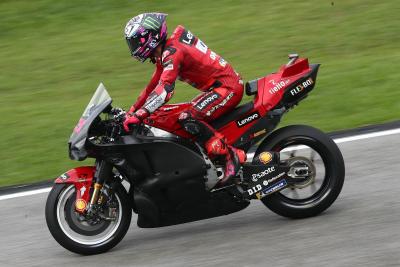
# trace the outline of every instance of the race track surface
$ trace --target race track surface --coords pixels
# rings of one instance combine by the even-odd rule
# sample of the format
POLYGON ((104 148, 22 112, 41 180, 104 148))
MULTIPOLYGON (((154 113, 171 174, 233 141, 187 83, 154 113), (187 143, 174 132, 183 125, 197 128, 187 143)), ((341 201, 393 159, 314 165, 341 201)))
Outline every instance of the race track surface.
POLYGON ((76 255, 59 246, 49 233, 44 219, 44 209, 47 193, 5 200, 0 200, 0 256, 0 266, 240 266, 386 266, 400 266, 400 134, 339 144, 346 162, 346 179, 343 190, 337 201, 324 213, 314 218, 299 220, 292 220, 281 217, 268 210, 259 202, 253 202, 247 209, 231 215, 182 225, 155 229, 140 229, 136 226, 135 215, 130 229, 123 241, 112 250, 105 254, 93 256, 84 256, 76 255))

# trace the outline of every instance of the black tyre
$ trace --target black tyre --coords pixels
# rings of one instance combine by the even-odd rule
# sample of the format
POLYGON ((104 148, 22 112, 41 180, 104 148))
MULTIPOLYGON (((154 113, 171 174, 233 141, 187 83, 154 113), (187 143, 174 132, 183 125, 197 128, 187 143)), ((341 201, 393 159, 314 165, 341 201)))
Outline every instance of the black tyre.
POLYGON ((74 206, 75 198, 75 186, 72 184, 55 184, 49 194, 47 200, 45 211, 47 225, 52 235, 59 244, 65 248, 71 251, 79 254, 88 255, 103 253, 112 248, 120 242, 125 235, 130 225, 132 213, 127 194, 123 187, 118 185, 114 190, 116 219, 113 221, 107 221, 105 220, 93 225, 79 219, 79 215, 75 210, 74 206))
POLYGON ((300 125, 293 125, 279 129, 266 138, 258 148, 255 154, 253 161, 257 159, 257 155, 264 151, 273 151, 281 153, 281 161, 300 163, 308 165, 312 169, 309 182, 304 183, 297 186, 286 189, 263 198, 262 201, 268 208, 279 215, 291 218, 303 218, 315 216, 322 212, 332 205, 341 191, 344 182, 345 172, 344 160, 340 151, 335 142, 328 136, 319 130, 312 127, 300 125), (317 174, 322 174, 322 179, 320 187, 316 189, 316 181, 317 174), (304 196, 306 190, 312 190, 311 194, 304 196), (324 167, 315 168, 319 164, 324 167), (317 160, 314 159, 318 155, 317 160))

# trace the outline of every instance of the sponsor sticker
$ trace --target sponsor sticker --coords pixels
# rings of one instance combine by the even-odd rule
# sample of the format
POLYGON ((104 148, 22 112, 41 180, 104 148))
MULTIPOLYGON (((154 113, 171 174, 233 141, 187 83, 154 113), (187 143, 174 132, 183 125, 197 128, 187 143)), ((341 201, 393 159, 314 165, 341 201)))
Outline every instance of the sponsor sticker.
POLYGON ((179 108, 179 106, 167 106, 162 108, 163 111, 167 111, 179 108))
MULTIPOLYGON (((257 185, 253 186, 247 190, 247 191, 249 195, 250 196, 254 194, 256 194, 261 191, 262 191, 263 187, 267 186, 271 183, 275 181, 285 175, 285 172, 283 172, 275 176, 270 179, 262 181, 262 183, 257 185)), ((256 182, 259 179, 254 180, 253 178, 255 177, 252 177, 252 180, 256 182)), ((268 187, 267 189, 263 189, 265 190, 269 189, 268 187)), ((283 182, 284 180, 286 184, 286 182, 284 179, 283 182)), ((257 197, 259 198, 258 195, 257 197)), ((278 188, 277 190, 279 190, 278 188)))
POLYGON ((65 173, 61 175, 60 174, 60 178, 63 180, 65 180, 71 177, 66 173, 65 173))
POLYGON ((271 167, 270 167, 259 173, 253 174, 252 175, 252 181, 257 182, 258 180, 259 179, 271 173, 275 172, 275 167, 273 166, 271 167))
POLYGON ((267 132, 266 129, 264 129, 262 130, 257 132, 252 135, 252 138, 254 138, 261 135, 266 133, 267 132))
POLYGON ((81 197, 82 196, 83 196, 86 190, 86 187, 84 186, 82 186, 80 190, 81 197))
POLYGON ((278 191, 286 186, 287 186, 287 184, 286 180, 283 180, 263 190, 262 193, 263 195, 261 196, 265 196, 273 193, 277 191, 278 191))
POLYGON ((306 88, 313 84, 314 82, 312 78, 308 78, 308 79, 295 87, 294 89, 290 90, 291 95, 294 96, 295 96, 300 93, 306 88))
POLYGON ((201 52, 204 54, 208 53, 207 52, 208 47, 199 39, 198 40, 195 47, 201 52))
POLYGON ((256 185, 251 188, 247 190, 247 192, 249 195, 250 196, 257 193, 258 191, 259 193, 262 189, 262 185, 258 184, 256 185))
POLYGON ((77 201, 76 199, 75 205, 75 209, 80 212, 84 211, 86 208, 87 204, 85 200, 83 199, 78 199, 77 201))
POLYGON ((217 105, 212 107, 209 111, 207 111, 206 115, 209 116, 215 112, 215 111, 221 107, 225 106, 228 101, 234 96, 233 92, 231 92, 222 102, 217 105))
POLYGON ((284 80, 278 81, 280 82, 275 82, 275 80, 270 80, 270 84, 271 82, 274 87, 272 87, 269 91, 270 94, 272 95, 278 92, 287 85, 290 81, 291 80, 282 81, 284 80))
POLYGON ((180 37, 179 41, 186 44, 190 46, 192 46, 195 40, 195 36, 189 31, 187 31, 185 30, 180 37))
POLYGON ((272 160, 273 156, 270 152, 262 152, 259 156, 259 161, 264 164, 268 164, 272 160))
POLYGON ((258 112, 255 112, 240 120, 236 121, 238 127, 242 127, 260 118, 260 116, 258 112))
POLYGON ((146 102, 144 106, 144 108, 148 110, 151 114, 153 112, 163 104, 164 104, 164 99, 166 98, 167 94, 167 93, 164 89, 160 96, 159 94, 158 96, 156 93, 155 96, 151 99, 146 102))
POLYGON ((196 106, 197 109, 201 111, 202 110, 209 105, 215 101, 219 98, 219 94, 215 93, 213 93, 206 98, 201 100, 196 106))
POLYGON ((74 131, 75 133, 79 133, 85 124, 86 120, 84 118, 80 118, 80 119, 77 125, 75 126, 74 131))
POLYGON ((219 61, 220 66, 225 67, 226 67, 227 63, 227 61, 222 58, 220 58, 219 61))

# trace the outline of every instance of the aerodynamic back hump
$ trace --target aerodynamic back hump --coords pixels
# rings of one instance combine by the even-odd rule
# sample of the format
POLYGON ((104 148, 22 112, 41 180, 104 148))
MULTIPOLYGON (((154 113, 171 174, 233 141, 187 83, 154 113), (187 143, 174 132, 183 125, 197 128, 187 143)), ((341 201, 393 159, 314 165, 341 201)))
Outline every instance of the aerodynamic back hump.
POLYGON ((310 65, 307 59, 303 58, 299 58, 289 65, 282 65, 278 72, 271 74, 257 80, 257 94, 255 99, 257 106, 261 105, 268 111, 278 107, 283 107, 290 108, 302 99, 314 88, 319 64, 314 64, 310 65))

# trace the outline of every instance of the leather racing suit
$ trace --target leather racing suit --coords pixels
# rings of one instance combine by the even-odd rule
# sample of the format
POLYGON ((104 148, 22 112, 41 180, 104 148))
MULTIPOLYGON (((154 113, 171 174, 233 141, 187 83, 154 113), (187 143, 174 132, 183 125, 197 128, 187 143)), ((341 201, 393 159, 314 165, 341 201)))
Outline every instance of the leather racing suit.
POLYGON ((203 42, 182 26, 178 26, 170 37, 166 40, 163 50, 161 60, 156 60, 156 69, 150 82, 140 95, 133 107, 138 117, 142 120, 168 101, 173 95, 176 79, 186 82, 202 92, 191 101, 192 105, 180 115, 179 122, 187 132, 195 136, 197 141, 205 147, 210 157, 223 155, 226 160, 225 175, 224 182, 237 173, 237 166, 229 166, 245 160, 244 152, 235 149, 225 144, 224 137, 207 123, 232 110, 241 101, 243 94, 243 83, 239 74, 222 58, 207 47, 203 42))

